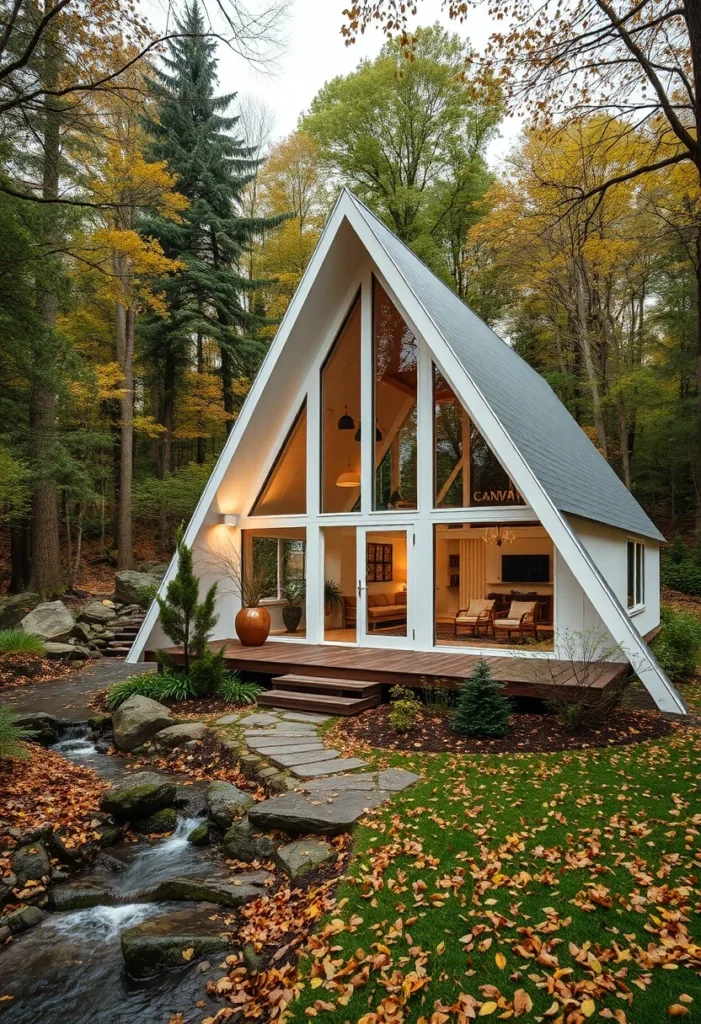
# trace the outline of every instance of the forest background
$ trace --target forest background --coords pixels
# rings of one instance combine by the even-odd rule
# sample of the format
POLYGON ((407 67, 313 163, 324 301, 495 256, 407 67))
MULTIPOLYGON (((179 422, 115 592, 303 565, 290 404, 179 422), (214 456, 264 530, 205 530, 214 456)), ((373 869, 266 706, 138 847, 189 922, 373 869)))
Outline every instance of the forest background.
MULTIPOLYGON (((171 552, 175 528, 190 515, 343 185, 351 187, 445 282, 542 374, 666 535, 694 537, 701 524, 701 151, 697 140, 701 83, 701 4, 666 0, 570 0, 531 7, 525 0, 491 0, 495 33, 479 53, 459 34, 437 24, 409 31, 401 5, 385 0, 354 3, 338 20, 347 41, 375 29, 379 53, 321 88, 289 137, 274 138, 274 111, 254 97, 220 93, 216 65, 230 50, 263 65, 278 44, 288 0, 250 7, 242 0, 218 4, 220 30, 213 32, 207 7, 193 0, 174 11, 167 34, 155 32, 129 0, 0 0, 0 551, 0 590, 57 595, 90 579, 91 567, 122 568, 171 552), (485 156, 505 117, 516 112, 522 128, 509 158, 490 168, 485 156)), ((456 25, 467 24, 482 0, 444 4, 456 25)))

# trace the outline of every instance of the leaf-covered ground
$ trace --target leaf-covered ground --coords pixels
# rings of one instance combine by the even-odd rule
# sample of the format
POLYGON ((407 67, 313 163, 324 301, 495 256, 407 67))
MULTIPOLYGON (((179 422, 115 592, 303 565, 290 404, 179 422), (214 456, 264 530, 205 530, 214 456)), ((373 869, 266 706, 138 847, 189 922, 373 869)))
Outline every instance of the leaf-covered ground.
POLYGON ((701 731, 681 728, 672 737, 628 747, 534 755, 382 755, 381 760, 422 773, 422 781, 370 816, 357 831, 348 876, 336 892, 337 904, 311 937, 310 950, 301 963, 303 986, 299 1000, 292 1004, 292 1019, 300 1021, 318 1016, 326 1022, 446 1024, 484 1017, 580 1024, 589 1018, 638 1023, 701 1015, 701 842, 701 731))

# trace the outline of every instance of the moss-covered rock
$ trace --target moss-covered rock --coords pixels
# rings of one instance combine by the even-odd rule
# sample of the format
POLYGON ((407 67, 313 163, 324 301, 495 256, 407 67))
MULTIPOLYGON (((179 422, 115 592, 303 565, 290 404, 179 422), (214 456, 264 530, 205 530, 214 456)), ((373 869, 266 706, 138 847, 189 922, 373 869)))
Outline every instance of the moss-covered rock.
POLYGON ((176 794, 176 786, 173 782, 154 773, 142 772, 134 775, 107 791, 103 796, 101 802, 102 809, 121 818, 144 817, 173 804, 176 794))
POLYGON ((121 936, 121 947, 127 973, 135 978, 146 978, 181 967, 204 955, 227 949, 229 944, 227 927, 221 915, 221 908, 211 904, 199 908, 180 911, 149 920, 124 931, 121 936))
POLYGON ((157 811, 145 818, 136 818, 132 820, 131 825, 132 829, 138 833, 143 835, 160 834, 171 832, 174 830, 177 824, 177 812, 172 808, 168 807, 157 811))
POLYGON ((208 822, 204 822, 197 826, 189 833, 187 838, 188 842, 195 846, 199 847, 208 845, 211 841, 210 836, 210 827, 208 822))

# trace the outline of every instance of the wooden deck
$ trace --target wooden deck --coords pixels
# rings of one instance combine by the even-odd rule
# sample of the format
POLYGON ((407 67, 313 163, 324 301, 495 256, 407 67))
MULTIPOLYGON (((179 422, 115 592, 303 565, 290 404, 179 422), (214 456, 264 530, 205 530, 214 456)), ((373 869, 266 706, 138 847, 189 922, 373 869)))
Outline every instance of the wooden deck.
MULTIPOLYGON (((420 685, 420 677, 439 677, 450 687, 455 687, 470 674, 480 659, 477 655, 375 648, 334 646, 268 640, 262 647, 244 647, 236 639, 211 643, 214 650, 224 644, 227 669, 273 676, 296 673, 312 676, 328 676, 377 682, 387 685, 420 685)), ((485 660, 490 667, 493 677, 504 684, 507 694, 537 696, 534 675, 538 662, 533 659, 510 657, 486 656, 485 660)), ((573 666, 569 661, 558 661, 542 674, 542 683, 559 687, 569 687, 576 684, 573 666)), ((605 690, 630 668, 627 664, 603 663, 599 675, 592 685, 599 690, 605 690)), ((173 647, 165 650, 177 663, 182 657, 182 648, 173 647)))

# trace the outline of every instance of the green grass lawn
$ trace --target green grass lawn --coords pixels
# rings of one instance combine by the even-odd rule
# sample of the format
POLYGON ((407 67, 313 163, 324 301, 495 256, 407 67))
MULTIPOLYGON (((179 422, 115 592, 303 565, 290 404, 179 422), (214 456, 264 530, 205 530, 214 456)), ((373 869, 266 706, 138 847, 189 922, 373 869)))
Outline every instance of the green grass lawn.
POLYGON ((358 829, 347 878, 339 885, 337 910, 320 924, 312 942, 317 947, 302 962, 304 989, 294 1008, 295 1021, 317 1016, 328 1022, 460 1024, 476 1015, 575 1024, 590 1018, 647 1024, 678 1015, 701 1021, 701 964, 701 898, 701 731, 681 727, 672 737, 631 747, 540 755, 466 756, 375 753, 379 761, 420 772, 423 780, 368 817, 358 829))

